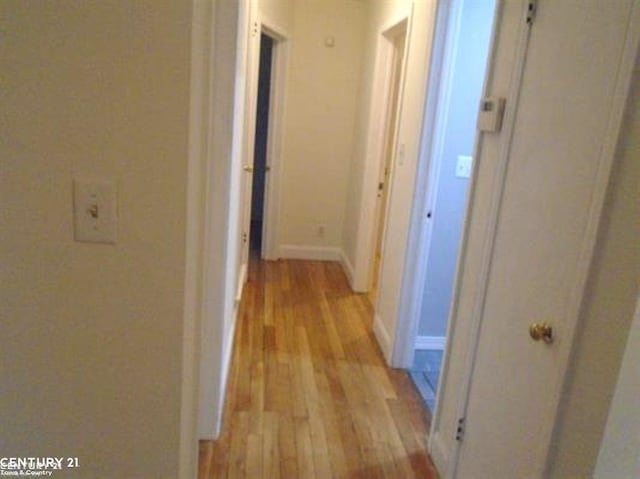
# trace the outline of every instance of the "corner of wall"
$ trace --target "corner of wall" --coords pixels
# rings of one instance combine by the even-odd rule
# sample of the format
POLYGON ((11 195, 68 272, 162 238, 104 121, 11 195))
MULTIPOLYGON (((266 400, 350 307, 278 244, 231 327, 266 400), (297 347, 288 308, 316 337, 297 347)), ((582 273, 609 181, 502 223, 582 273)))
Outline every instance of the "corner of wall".
POLYGON ((374 334, 384 356, 386 362, 389 366, 391 363, 392 347, 392 343, 390 335, 385 326, 379 315, 376 312, 374 316, 373 328, 374 334))
POLYGON ((349 258, 344 249, 340 249, 340 261, 341 265, 350 285, 351 289, 355 291, 354 284, 354 271, 353 266, 349 258))

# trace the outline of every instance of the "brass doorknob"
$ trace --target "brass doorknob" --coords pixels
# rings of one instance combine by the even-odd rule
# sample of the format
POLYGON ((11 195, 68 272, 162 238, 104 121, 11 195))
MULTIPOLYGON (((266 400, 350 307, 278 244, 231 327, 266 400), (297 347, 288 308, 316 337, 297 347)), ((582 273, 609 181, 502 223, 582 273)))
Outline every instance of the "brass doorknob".
POLYGON ((529 328, 529 333, 532 339, 536 341, 542 340, 546 343, 551 343, 553 340, 553 331, 552 326, 545 322, 541 323, 532 323, 529 328))
POLYGON ((247 172, 252 172, 254 171, 253 167, 249 165, 245 165, 243 168, 244 171, 247 172))

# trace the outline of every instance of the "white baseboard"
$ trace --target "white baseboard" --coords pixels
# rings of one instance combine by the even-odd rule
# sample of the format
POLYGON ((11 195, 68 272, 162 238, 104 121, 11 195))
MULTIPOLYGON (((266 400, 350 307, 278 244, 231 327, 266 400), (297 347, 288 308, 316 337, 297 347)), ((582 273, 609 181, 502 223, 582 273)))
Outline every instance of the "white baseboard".
POLYGON ((244 286, 246 282, 247 276, 247 264, 242 264, 239 275, 238 282, 235 299, 236 305, 241 301, 244 286))
POLYGON ((351 289, 355 291, 354 286, 354 269, 348 257, 344 251, 340 249, 340 261, 343 269, 350 285, 351 289))
POLYGON ((222 397, 225 398, 226 396, 226 391, 227 387, 228 377, 230 370, 232 357, 233 353, 235 332, 236 329, 237 319, 239 315, 235 313, 229 333, 225 339, 225 346, 223 362, 222 367, 222 377, 223 393, 222 397))
POLYGON ((227 390, 229 374, 231 367, 231 363, 233 355, 235 332, 239 315, 238 313, 239 309, 237 303, 234 309, 233 316, 230 330, 223 341, 223 354, 221 368, 221 386, 219 408, 215 426, 214 435, 213 439, 218 439, 222 431, 223 421, 223 413, 225 408, 225 404, 227 396, 227 390))
POLYGON ((391 364, 391 341, 390 336, 378 314, 374 313, 373 331, 376 338, 385 358, 387 364, 391 364))
POLYGON ((341 251, 341 262, 344 270, 349 282, 349 284, 353 292, 358 293, 367 293, 369 290, 367 283, 367 281, 363 281, 361 277, 363 275, 361 274, 357 277, 355 268, 344 251, 341 251))
POLYGON ((445 474, 447 470, 448 456, 442 443, 442 439, 441 435, 437 432, 433 432, 429 439, 428 444, 428 452, 432 459, 438 473, 441 477, 445 477, 445 474))
POLYGON ((417 336, 414 345, 414 350, 444 350, 446 340, 446 336, 417 336))
POLYGON ((336 247, 315 246, 295 245, 284 244, 279 246, 279 254, 281 258, 290 259, 301 259, 327 261, 341 261, 341 250, 336 247))

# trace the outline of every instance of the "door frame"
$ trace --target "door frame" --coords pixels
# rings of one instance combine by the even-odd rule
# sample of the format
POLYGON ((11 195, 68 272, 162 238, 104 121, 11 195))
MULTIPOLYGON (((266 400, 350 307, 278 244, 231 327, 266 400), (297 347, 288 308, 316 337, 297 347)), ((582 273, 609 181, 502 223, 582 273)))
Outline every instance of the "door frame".
POLYGON ((280 217, 281 207, 280 191, 282 172, 282 150, 285 115, 286 85, 289 56, 289 35, 285 30, 267 18, 260 16, 260 32, 270 37, 273 41, 271 65, 270 96, 268 120, 267 139, 266 166, 270 169, 265 176, 263 215, 262 248, 261 257, 268 260, 275 260, 280 257, 279 246, 280 217))
POLYGON ((408 33, 408 18, 404 18, 383 31, 381 41, 384 45, 381 52, 383 65, 382 76, 384 92, 381 99, 381 105, 384 105, 383 116, 379 118, 382 134, 377 140, 379 148, 378 167, 374 213, 373 236, 371 254, 369 261, 370 269, 367 287, 369 291, 373 289, 375 277, 380 274, 382 263, 388 213, 392 186, 396 152, 398 145, 398 131, 400 115, 402 108, 402 98, 406 66, 408 33), (400 37, 404 37, 404 44, 402 52, 402 58, 399 64, 399 71, 396 71, 397 65, 396 61, 398 52, 396 43, 400 37), (385 181, 386 194, 378 197, 378 186, 381 181, 385 181), (379 240, 381 258, 377 270, 375 259, 379 240), (393 89, 394 81, 397 81, 397 98, 393 99, 393 89), (389 170, 385 180, 384 171, 387 166, 387 161, 389 170), (394 105, 396 111, 394 120, 392 125, 393 111, 394 105))
MULTIPOLYGON (((396 133, 392 150, 395 158, 397 146, 397 130, 401 116, 406 78, 406 68, 410 46, 412 17, 413 9, 408 7, 385 23, 378 31, 374 72, 370 101, 367 142, 363 178, 359 218, 356 239, 356 252, 355 265, 347 267, 352 289, 356 292, 368 292, 371 286, 373 277, 373 267, 371 259, 375 252, 375 241, 380 205, 377 196, 377 189, 381 167, 384 162, 387 122, 387 115, 390 105, 390 86, 395 46, 392 41, 399 29, 404 29, 405 43, 399 83, 396 122, 396 133), (381 91, 384 95, 375 95, 381 91)), ((394 162, 392 158, 388 182, 388 200, 391 196, 391 192, 394 162)), ((384 230, 382 243, 384 252, 384 230)), ((383 252, 380 268, 384 259, 383 252)))
MULTIPOLYGON (((283 139, 287 71, 289 55, 289 35, 286 30, 256 11, 251 27, 251 49, 248 70, 248 108, 245 114, 246 119, 245 128, 245 167, 254 169, 254 157, 257 99, 260 56, 260 37, 263 33, 273 40, 269 114, 268 121, 266 163, 270 170, 265 176, 261 257, 270 260, 279 259, 280 190, 282 167, 282 137, 283 139)), ((237 301, 239 301, 244 285, 247 279, 252 198, 253 173, 249 174, 245 171, 243 202, 243 221, 244 241, 240 279, 237 290, 237 301)))
MULTIPOLYGON (((436 207, 437 188, 442 160, 442 153, 445 130, 443 126, 448 116, 448 108, 438 108, 450 96, 452 78, 450 68, 457 50, 457 44, 448 44, 449 37, 459 32, 463 0, 440 0, 437 6, 431 62, 429 69, 427 98, 425 108, 425 119, 422 133, 419 158, 416 174, 416 183, 408 236, 407 251, 412 253, 412 261, 408 261, 404 278, 397 331, 393 347, 392 363, 395 367, 410 368, 414 360, 415 348, 423 299, 421 294, 424 290, 433 226, 433 221, 423 213, 430 210, 432 218, 436 207)), ((471 175, 469 193, 472 189, 475 173, 471 175)), ((469 206, 468 199, 465 208, 465 225, 469 206)), ((460 237, 460 251, 462 251, 464 234, 460 237)), ((491 43, 495 31, 495 13, 491 43)), ((486 75, 482 91, 485 96, 486 75)), ((476 154, 477 136, 473 154, 476 154)))
MULTIPOLYGON (((450 377, 449 364, 451 348, 449 346, 457 329, 458 311, 464 264, 468 246, 470 231, 469 219, 472 213, 472 201, 477 183, 477 172, 480 161, 474 161, 471 182, 467 200, 467 210, 458 260, 453 298, 446 335, 446 343, 436 397, 436 405, 429 434, 428 449, 440 471, 446 479, 454 478, 460 448, 458 440, 450 457, 445 453, 446 447, 440 429, 442 419, 439 406, 443 399, 446 382, 458 379, 462 384, 462 390, 457 399, 457 415, 466 410, 474 371, 476 352, 478 347, 481 321, 481 314, 488 288, 494 242, 497 232, 498 216, 507 173, 507 162, 516 116, 521 83, 529 38, 530 28, 521 26, 517 35, 518 43, 507 94, 505 112, 499 142, 499 156, 494 183, 494 188, 490 203, 491 207, 486 227, 483 249, 480 253, 482 267, 478 280, 478 290, 474 302, 473 313, 470 319, 469 345, 462 379, 450 377)), ((483 90, 483 97, 489 96, 496 58, 497 36, 505 0, 496 0, 493 28, 483 90)), ((472 156, 479 160, 481 152, 484 134, 478 133, 472 156)), ((525 18, 528 1, 522 0, 524 14, 521 18, 525 18)))
POLYGON ((189 142, 186 193, 185 281, 183 320, 182 387, 181 393, 179 471, 181 477, 196 477, 198 439, 214 439, 219 435, 230 360, 237 307, 234 288, 239 256, 239 221, 233 221, 239 216, 240 206, 242 131, 244 123, 245 82, 238 80, 245 69, 250 7, 248 0, 221 2, 215 0, 211 2, 195 2, 192 15, 191 86, 189 105, 189 142))
MULTIPOLYGON (((560 369, 557 383, 559 391, 567 389, 570 379, 570 358, 575 347, 577 325, 586 293, 587 282, 595 253, 597 238, 601 223, 606 192, 620 134, 636 58, 640 52, 640 3, 633 2, 621 58, 619 64, 607 129, 604 138, 588 216, 587 226, 581 247, 579 265, 572 281, 574 285, 567 307, 565 334, 568 345, 559 356, 560 369)), ((513 64, 498 156, 490 209, 485 225, 485 236, 480 258, 481 268, 471 316, 468 320, 469 338, 464 369, 459 377, 449 377, 448 364, 449 357, 448 348, 444 358, 439 387, 437 401, 442 399, 444 381, 460 382, 461 388, 456 397, 457 407, 456 417, 464 418, 470 398, 471 383, 475 374, 475 362, 481 340, 480 333, 492 264, 494 248, 514 129, 531 28, 526 27, 530 2, 523 0, 516 57, 513 64)), ((454 478, 460 455, 461 443, 450 438, 443 438, 439 429, 441 419, 437 405, 428 442, 429 451, 443 477, 454 478), (445 443, 453 443, 452 450, 446 452, 445 443)), ((562 404, 559 397, 557 402, 550 406, 544 434, 545 440, 543 446, 546 453, 545 471, 549 472, 552 458, 550 452, 557 433, 562 404)), ((469 235, 468 224, 465 224, 463 247, 460 257, 450 323, 447 335, 447 343, 452 339, 459 302, 461 269, 469 235)), ((487 85, 490 83, 496 58, 495 35, 500 27, 496 23, 491 48, 487 85)), ((500 0, 495 13, 500 14, 505 0, 500 0)), ((479 135, 475 150, 479 150, 483 135, 479 135)), ((474 194, 470 190, 469 199, 474 194)))

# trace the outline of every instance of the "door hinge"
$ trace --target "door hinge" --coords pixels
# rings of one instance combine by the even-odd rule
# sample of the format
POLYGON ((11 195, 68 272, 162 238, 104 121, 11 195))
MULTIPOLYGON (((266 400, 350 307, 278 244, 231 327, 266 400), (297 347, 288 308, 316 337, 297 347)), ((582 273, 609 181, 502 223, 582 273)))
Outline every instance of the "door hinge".
POLYGON ((242 236, 242 242, 245 243, 246 243, 248 239, 248 235, 247 233, 243 233, 242 236))
POLYGON ((257 35, 259 30, 257 21, 253 21, 255 22, 252 22, 251 32, 251 36, 254 37, 257 35))
POLYGON ((537 9, 537 0, 528 0, 527 3, 526 21, 527 25, 531 26, 532 25, 535 18, 536 13, 537 9))
POLYGON ((457 422, 456 437, 456 441, 462 441, 464 436, 465 430, 465 417, 460 417, 457 422))

